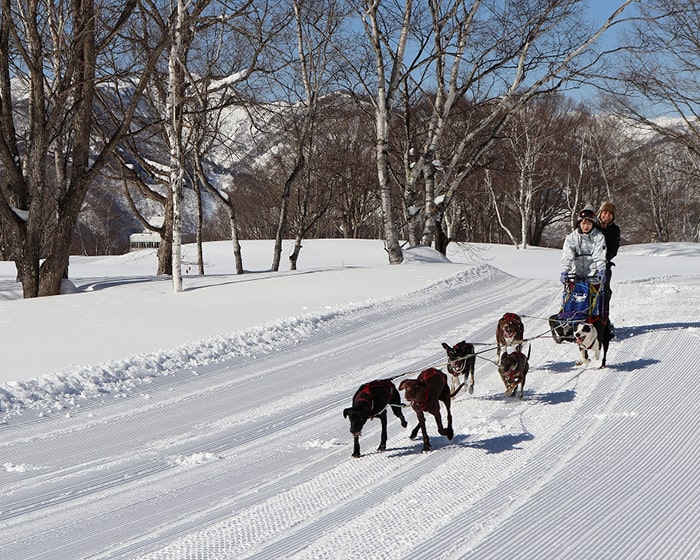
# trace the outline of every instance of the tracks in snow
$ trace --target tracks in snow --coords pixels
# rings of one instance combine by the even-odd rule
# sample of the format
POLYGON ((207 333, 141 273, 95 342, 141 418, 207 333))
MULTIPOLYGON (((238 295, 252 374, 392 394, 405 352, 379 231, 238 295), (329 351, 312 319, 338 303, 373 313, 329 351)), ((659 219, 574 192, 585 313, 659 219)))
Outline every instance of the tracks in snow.
MULTIPOLYGON (((496 558, 495 536, 528 510, 528 520, 544 515, 536 506, 547 492, 563 490, 569 471, 597 440, 591 438, 618 413, 630 389, 625 371, 571 370, 575 352, 571 345, 556 346, 548 337, 534 341, 525 401, 506 401, 493 363, 478 360, 475 395, 461 394, 453 403, 456 436, 451 443, 437 436, 429 418, 434 451, 423 455, 390 414, 388 452, 376 453, 379 423, 370 423, 362 438, 363 459, 351 460, 351 438, 341 413, 359 384, 373 378, 412 375, 428 366, 444 364, 441 340, 492 343, 496 320, 505 310, 542 318, 556 310, 558 287, 481 270, 411 295, 335 314, 266 344, 258 354, 239 355, 151 380, 123 398, 96 398, 72 412, 73 417, 23 418, 5 428, 0 449, 6 462, 27 467, 24 472, 0 472, 0 554, 3 559, 148 558, 234 557, 239 558, 306 558, 377 557, 379 542, 385 558, 496 558), (411 512, 420 512, 418 527, 411 512), (434 534, 446 535, 436 543, 434 534)), ((624 345, 625 351, 646 355, 645 336, 624 345)), ((547 330, 546 323, 526 318, 527 337, 547 330)), ((612 343, 609 362, 619 363, 618 343, 612 343)), ((523 533, 539 531, 534 522, 523 533)), ((514 558, 526 558, 513 547, 514 558)))

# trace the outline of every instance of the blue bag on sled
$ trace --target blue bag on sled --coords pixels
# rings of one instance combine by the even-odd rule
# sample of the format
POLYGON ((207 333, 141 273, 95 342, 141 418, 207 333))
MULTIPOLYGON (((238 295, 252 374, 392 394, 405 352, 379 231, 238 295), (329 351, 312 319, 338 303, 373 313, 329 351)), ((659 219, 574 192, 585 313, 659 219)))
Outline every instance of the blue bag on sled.
POLYGON ((555 342, 560 343, 565 341, 574 342, 574 332, 578 323, 591 322, 594 318, 602 315, 604 291, 602 285, 590 279, 582 278, 576 278, 564 284, 564 292, 560 311, 549 318, 550 328, 555 342))

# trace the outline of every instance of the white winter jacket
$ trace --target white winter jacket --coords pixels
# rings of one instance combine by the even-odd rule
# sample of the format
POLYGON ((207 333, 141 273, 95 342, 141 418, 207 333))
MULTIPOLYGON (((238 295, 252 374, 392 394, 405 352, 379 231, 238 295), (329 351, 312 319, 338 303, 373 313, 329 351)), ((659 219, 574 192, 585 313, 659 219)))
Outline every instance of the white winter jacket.
POLYGON ((561 259, 561 272, 572 272, 579 277, 589 277, 606 270, 606 244, 604 234, 595 227, 587 234, 582 233, 578 227, 566 236, 563 247, 563 253, 561 259))

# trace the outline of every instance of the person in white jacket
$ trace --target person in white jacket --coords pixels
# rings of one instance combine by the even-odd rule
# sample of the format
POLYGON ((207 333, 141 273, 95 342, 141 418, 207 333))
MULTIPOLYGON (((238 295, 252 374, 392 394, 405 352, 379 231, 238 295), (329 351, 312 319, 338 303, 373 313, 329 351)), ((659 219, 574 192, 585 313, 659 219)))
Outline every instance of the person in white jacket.
POLYGON ((561 283, 567 283, 572 275, 581 278, 596 278, 596 282, 601 284, 605 283, 606 259, 606 243, 604 234, 597 228, 595 223, 596 217, 593 209, 587 207, 580 211, 577 217, 577 227, 564 239, 563 252, 561 259, 561 283))

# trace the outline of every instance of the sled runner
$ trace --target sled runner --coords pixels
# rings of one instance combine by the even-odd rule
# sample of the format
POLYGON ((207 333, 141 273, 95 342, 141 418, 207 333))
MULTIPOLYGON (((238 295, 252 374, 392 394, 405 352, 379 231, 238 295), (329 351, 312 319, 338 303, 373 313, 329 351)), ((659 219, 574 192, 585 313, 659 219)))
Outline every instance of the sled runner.
POLYGON ((574 331, 579 323, 591 323, 601 320, 605 322, 607 318, 603 316, 604 304, 604 285, 600 283, 593 277, 585 278, 570 276, 568 280, 564 285, 564 292, 562 298, 562 304, 559 312, 549 318, 549 322, 552 335, 556 343, 567 342, 574 342, 574 331))

